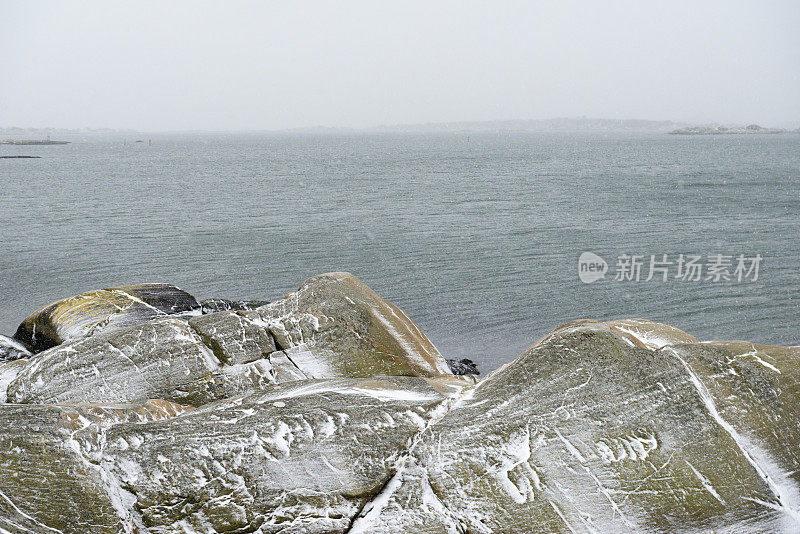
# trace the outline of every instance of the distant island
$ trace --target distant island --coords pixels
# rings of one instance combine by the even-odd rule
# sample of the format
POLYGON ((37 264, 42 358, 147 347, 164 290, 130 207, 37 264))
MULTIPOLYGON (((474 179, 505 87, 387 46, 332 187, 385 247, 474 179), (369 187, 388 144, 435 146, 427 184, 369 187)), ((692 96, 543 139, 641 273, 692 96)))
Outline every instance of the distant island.
POLYGON ((15 145, 58 145, 69 144, 69 141, 57 141, 48 139, 42 140, 35 140, 23 139, 19 140, 11 139, 4 140, 0 140, 0 144, 15 145))
POLYGON ((577 118, 558 118, 538 120, 516 120, 470 121, 414 124, 385 125, 365 129, 366 131, 381 132, 426 133, 447 132, 457 133, 464 132, 575 132, 586 131, 603 132, 626 131, 651 132, 666 132, 687 124, 670 121, 627 119, 609 119, 581 117, 577 118))
POLYGON ((458 134, 475 133, 560 132, 640 132, 665 133, 673 129, 688 125, 684 122, 630 119, 610 119, 580 117, 574 118, 530 119, 439 122, 395 124, 387 124, 361 128, 317 126, 283 129, 278 132, 297 134, 339 134, 362 133, 411 133, 415 134, 438 133, 454 133, 458 134))
MULTIPOLYGON (((789 130, 780 128, 767 128, 754 124, 742 127, 740 126, 732 126, 732 127, 720 125, 702 126, 693 126, 680 128, 670 131, 669 134, 678 135, 714 135, 737 134, 774 134, 789 133, 789 130)), ((800 129, 794 131, 800 133, 800 129)))

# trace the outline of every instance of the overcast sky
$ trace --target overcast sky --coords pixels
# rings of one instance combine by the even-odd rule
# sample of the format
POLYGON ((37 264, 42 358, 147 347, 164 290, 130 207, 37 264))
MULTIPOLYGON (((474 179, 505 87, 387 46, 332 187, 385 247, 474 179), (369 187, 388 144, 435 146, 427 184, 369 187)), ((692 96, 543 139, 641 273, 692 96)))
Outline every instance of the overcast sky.
POLYGON ((159 130, 207 129, 211 130, 274 129, 319 125, 360 127, 381 124, 584 116, 800 126, 800 1, 579 2, 231 2, 25 2, 0 3, 0 126, 107 127, 159 130))

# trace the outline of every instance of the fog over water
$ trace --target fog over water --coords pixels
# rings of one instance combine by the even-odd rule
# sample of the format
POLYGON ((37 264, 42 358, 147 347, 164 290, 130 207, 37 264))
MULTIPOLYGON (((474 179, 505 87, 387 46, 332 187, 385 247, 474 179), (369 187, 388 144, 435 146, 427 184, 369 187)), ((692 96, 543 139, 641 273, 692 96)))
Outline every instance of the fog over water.
POLYGON ((471 120, 529 119, 571 116, 755 123, 800 127, 800 3, 790 1, 560 2, 198 2, 73 3, 28 1, 0 3, 0 126, 107 127, 151 130, 264 130, 322 125, 361 127, 382 124, 471 120))

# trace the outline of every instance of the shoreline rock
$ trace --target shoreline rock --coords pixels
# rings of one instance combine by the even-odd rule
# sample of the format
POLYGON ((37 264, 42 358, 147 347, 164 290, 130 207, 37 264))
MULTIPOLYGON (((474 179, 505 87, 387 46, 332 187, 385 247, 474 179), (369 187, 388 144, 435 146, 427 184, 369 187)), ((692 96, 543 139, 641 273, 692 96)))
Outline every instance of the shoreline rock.
POLYGON ((137 284, 90 291, 43 306, 23 320, 13 337, 31 348, 36 353, 70 341, 75 341, 98 333, 109 332, 137 324, 144 323, 154 318, 183 313, 200 313, 200 306, 194 297, 174 286, 167 284, 137 284))
POLYGON ((218 301, 205 312, 163 314, 120 328, 96 328, 95 320, 107 310, 96 294, 84 320, 75 312, 82 334, 41 352, 0 364, 0 385, 14 404, 0 403, 0 419, 7 430, 0 438, 0 528, 11 531, 80 533, 253 532, 425 533, 440 532, 797 532, 800 523, 800 347, 777 347, 738 341, 701 342, 681 329, 643 319, 577 320, 556 328, 515 359, 479 381, 473 361, 445 359, 408 317, 349 273, 329 273, 311 278, 284 298, 249 309, 218 301))
POLYGON ((27 346, 15 339, 0 334, 0 361, 11 361, 31 356, 31 353, 27 346))

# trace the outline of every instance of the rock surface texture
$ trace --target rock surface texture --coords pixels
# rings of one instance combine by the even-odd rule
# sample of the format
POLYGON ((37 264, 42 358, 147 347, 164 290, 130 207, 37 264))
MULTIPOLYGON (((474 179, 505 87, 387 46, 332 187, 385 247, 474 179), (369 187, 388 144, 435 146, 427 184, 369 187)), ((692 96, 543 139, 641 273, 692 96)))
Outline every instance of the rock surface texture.
POLYGON ((78 340, 97 333, 113 331, 132 325, 146 322, 157 317, 200 310, 200 306, 194 297, 174 286, 166 284, 138 284, 91 291, 46 305, 27 317, 19 326, 14 338, 32 347, 35 352, 47 349, 65 342, 78 340))
MULTIPOLYGON (((216 304, 204 314, 163 313, 116 328, 92 327, 38 354, 20 352, 14 361, 0 362, 0 390, 7 390, 8 403, 0 404, 0 532, 123 533, 280 533, 701 532, 800 532, 800 347, 775 347, 738 341, 702 342, 675 327, 638 319, 603 322, 584 320, 560 326, 513 361, 478 381, 471 361, 451 362, 464 376, 454 375, 440 353, 405 314, 346 272, 313 277, 283 299, 253 307, 216 304)), ((73 310, 72 324, 90 324, 98 317, 93 306, 84 320, 73 310)))
POLYGON ((6 336, 0 335, 0 361, 11 361, 30 356, 32 354, 25 345, 14 339, 6 336))

